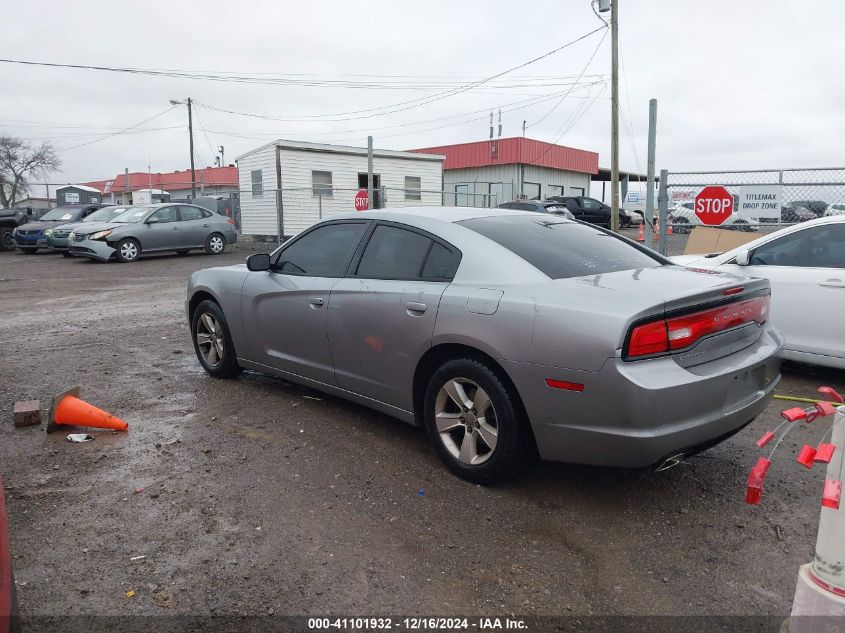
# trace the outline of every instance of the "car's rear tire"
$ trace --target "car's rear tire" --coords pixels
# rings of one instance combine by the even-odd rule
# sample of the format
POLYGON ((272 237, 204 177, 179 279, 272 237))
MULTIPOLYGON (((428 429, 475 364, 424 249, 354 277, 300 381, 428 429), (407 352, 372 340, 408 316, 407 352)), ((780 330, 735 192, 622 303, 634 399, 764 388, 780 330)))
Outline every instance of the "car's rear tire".
POLYGON ((17 246, 12 232, 12 228, 4 227, 0 229, 0 251, 10 251, 14 250, 17 246))
POLYGON ((139 242, 132 238, 123 238, 117 245, 116 252, 115 254, 118 261, 125 263, 136 261, 141 253, 141 248, 139 242))
POLYGON ((242 369, 237 362, 237 358, 226 319, 223 311, 217 303, 211 300, 204 300, 197 306, 191 317, 191 332, 194 349, 198 359, 207 373, 216 378, 229 378, 241 373, 242 369))
POLYGON ((68 250, 63 250, 65 251, 61 251, 62 255, 65 257, 69 258, 73 256, 68 250))
POLYGON ((499 375, 484 363, 472 358, 459 358, 443 363, 430 378, 424 397, 424 415, 427 432, 439 456, 453 473, 474 483, 489 485, 514 477, 524 468, 531 454, 532 439, 526 425, 519 400, 499 375))
POLYGON ((225 249, 225 237, 219 233, 212 233, 207 238, 205 244, 205 252, 212 255, 218 255, 223 253, 225 249))

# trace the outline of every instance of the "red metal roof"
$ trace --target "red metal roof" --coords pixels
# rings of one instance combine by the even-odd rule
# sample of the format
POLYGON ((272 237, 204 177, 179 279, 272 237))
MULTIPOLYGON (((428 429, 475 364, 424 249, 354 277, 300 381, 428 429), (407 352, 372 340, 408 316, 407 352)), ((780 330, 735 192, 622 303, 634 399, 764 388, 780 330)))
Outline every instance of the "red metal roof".
POLYGON ((444 165, 445 170, 509 164, 525 164, 591 174, 598 174, 598 153, 568 147, 522 137, 497 139, 495 149, 492 141, 483 141, 410 150, 417 152, 447 155, 444 165))
MULTIPOLYGON (((151 188, 167 190, 172 189, 188 189, 191 185, 191 170, 163 173, 129 172, 129 191, 151 188)), ((207 186, 238 186, 238 167, 220 167, 195 169, 195 179, 198 189, 201 183, 207 186)), ((104 193, 118 193, 126 190, 124 174, 119 174, 113 180, 92 181, 84 184, 98 189, 104 193)))

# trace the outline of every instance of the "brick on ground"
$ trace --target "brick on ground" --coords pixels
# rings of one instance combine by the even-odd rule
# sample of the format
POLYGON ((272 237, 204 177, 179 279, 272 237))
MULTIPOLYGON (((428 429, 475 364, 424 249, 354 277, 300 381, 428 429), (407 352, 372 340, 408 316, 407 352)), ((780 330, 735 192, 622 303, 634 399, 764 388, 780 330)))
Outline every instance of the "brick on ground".
POLYGON ((36 400, 14 402, 14 426, 17 428, 40 425, 41 419, 40 402, 36 400))

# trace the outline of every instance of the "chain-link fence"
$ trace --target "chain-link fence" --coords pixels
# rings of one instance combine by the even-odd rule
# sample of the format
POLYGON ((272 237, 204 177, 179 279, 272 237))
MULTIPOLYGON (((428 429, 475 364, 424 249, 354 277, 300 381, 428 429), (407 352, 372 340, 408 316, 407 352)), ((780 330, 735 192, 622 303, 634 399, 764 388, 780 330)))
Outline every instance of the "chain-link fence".
MULTIPOLYGON (((243 234, 256 236, 260 239, 278 240, 280 236, 291 237, 320 221, 355 211, 355 199, 360 189, 324 188, 308 187, 304 188, 287 188, 279 190, 241 191, 239 195, 240 226, 243 234)), ((435 190, 407 189, 383 187, 373 190, 371 209, 398 209, 421 206, 438 206, 495 207, 500 203, 496 195, 464 193, 435 190)))
POLYGON ((734 199, 733 211, 718 228, 757 234, 770 233, 785 227, 827 215, 845 214, 845 168, 817 168, 813 169, 792 169, 686 172, 663 172, 658 199, 659 211, 657 215, 659 233, 646 230, 641 239, 638 227, 632 227, 628 232, 637 231, 637 238, 651 243, 655 249, 669 256, 690 253, 701 248, 690 242, 690 235, 695 227, 704 225, 696 212, 696 197, 708 186, 723 186, 734 199))

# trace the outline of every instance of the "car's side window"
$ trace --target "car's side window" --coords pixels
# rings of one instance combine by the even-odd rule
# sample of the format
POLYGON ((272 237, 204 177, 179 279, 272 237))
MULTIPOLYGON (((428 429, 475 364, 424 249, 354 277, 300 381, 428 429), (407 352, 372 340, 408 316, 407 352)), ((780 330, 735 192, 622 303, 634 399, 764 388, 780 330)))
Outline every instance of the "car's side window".
POLYGON ((426 280, 452 280, 456 272, 461 259, 460 254, 449 249, 439 243, 434 242, 429 253, 422 271, 422 278, 426 280))
POLYGON ((423 266, 432 243, 431 239, 418 233, 389 225, 379 225, 373 233, 364 251, 355 276, 374 279, 415 279, 420 278, 423 266))
POLYGON ((157 218, 159 223, 166 223, 178 221, 177 209, 174 205, 173 206, 165 207, 158 210, 149 217, 152 218, 157 218))
POLYGON ((589 198, 581 198, 581 205, 586 209, 592 210, 601 208, 601 204, 589 198))
POLYGON ((368 226, 367 222, 345 222, 320 226, 298 238, 280 252, 272 268, 277 272, 294 275, 302 275, 322 277, 343 277, 368 226))
POLYGON ((182 205, 184 206, 180 206, 180 215, 182 221, 197 220, 201 219, 203 216, 202 209, 195 207, 182 205))
POLYGON ((845 224, 836 223, 812 227, 795 232, 757 247, 752 253, 749 261, 750 265, 831 268, 845 268, 845 224))

